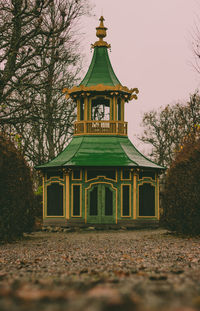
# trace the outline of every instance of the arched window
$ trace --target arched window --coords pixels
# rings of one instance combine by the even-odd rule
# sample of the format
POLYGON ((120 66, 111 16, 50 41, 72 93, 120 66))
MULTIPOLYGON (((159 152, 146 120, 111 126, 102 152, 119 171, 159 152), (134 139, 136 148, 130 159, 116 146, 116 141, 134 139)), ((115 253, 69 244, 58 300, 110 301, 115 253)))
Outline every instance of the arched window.
POLYGON ((104 97, 99 97, 97 98, 92 100, 91 115, 91 119, 94 120, 100 121, 101 120, 110 120, 110 100, 104 97))

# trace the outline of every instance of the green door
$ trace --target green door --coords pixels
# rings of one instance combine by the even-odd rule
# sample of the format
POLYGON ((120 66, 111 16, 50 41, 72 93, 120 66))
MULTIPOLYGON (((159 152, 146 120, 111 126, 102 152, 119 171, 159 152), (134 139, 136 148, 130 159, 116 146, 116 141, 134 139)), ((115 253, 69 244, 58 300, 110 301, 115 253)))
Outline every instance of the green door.
POLYGON ((105 184, 95 184, 88 192, 88 199, 87 218, 87 222, 90 223, 97 223, 102 224, 115 223, 116 213, 115 206, 116 208, 116 191, 112 189, 113 188, 109 185, 105 184))

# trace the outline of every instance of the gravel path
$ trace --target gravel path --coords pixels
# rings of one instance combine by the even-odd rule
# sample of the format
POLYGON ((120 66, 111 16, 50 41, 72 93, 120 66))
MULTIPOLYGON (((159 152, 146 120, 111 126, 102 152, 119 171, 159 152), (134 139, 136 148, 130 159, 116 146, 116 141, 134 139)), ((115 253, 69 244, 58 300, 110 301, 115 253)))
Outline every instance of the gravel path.
POLYGON ((39 310, 48 311, 134 311, 165 310, 182 311, 192 311, 200 310, 200 238, 186 238, 176 237, 163 230, 159 230, 85 231, 67 233, 63 232, 52 233, 48 232, 37 232, 27 236, 22 240, 15 243, 0 245, 0 311, 34 311, 39 310))

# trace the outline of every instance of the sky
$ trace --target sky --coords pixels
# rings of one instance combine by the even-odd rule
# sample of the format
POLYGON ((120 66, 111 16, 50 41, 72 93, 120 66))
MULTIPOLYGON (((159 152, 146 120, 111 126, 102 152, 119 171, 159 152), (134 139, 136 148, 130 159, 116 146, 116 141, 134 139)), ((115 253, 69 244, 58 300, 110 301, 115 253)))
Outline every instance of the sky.
POLYGON ((92 57, 92 53, 89 46, 96 41, 96 28, 99 24, 99 17, 103 14, 105 19, 104 24, 108 29, 105 41, 111 44, 111 52, 109 52, 111 63, 116 74, 122 85, 132 88, 137 87, 140 92, 137 101, 132 101, 126 104, 125 115, 125 120, 128 121, 128 135, 131 141, 137 146, 139 150, 144 152, 148 146, 146 146, 135 138, 142 133, 142 117, 144 113, 154 109, 155 110, 178 101, 183 102, 189 100, 189 95, 195 92, 200 86, 200 75, 195 70, 193 65, 194 59, 192 48, 193 35, 200 16, 200 0, 122 0, 91 0, 94 16, 83 19, 83 29, 85 33, 83 48, 85 56, 85 63, 83 75, 86 73, 92 57))

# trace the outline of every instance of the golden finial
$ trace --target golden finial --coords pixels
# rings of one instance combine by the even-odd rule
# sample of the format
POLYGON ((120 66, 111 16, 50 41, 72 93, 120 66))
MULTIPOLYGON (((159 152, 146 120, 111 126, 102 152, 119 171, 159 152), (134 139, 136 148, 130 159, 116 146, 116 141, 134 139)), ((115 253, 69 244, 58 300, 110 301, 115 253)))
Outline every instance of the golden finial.
POLYGON ((111 44, 109 44, 102 39, 105 37, 106 37, 106 32, 107 28, 105 27, 103 22, 104 22, 105 19, 104 19, 102 15, 99 20, 100 22, 100 23, 99 27, 96 27, 96 35, 99 39, 99 41, 96 41, 92 46, 93 48, 97 46, 102 46, 100 47, 104 46, 108 48, 112 47, 109 45, 111 44))

